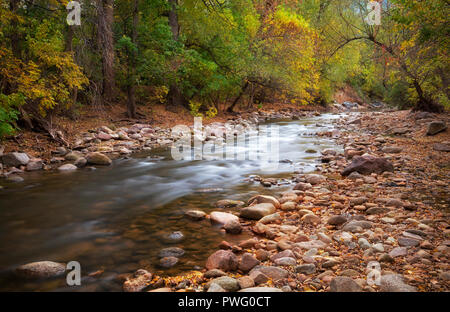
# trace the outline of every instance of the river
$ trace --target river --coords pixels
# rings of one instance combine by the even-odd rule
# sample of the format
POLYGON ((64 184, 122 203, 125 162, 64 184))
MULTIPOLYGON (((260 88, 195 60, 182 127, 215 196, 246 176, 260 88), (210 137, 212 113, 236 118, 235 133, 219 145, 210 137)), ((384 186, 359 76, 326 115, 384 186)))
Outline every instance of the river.
MULTIPOLYGON (((293 121, 277 121, 270 124, 279 126, 279 144, 280 160, 288 159, 293 162, 280 162, 276 171, 264 171, 259 162, 252 160, 212 160, 174 161, 167 150, 136 153, 131 158, 115 160, 112 166, 91 170, 85 169, 70 173, 44 172, 26 173, 24 182, 6 185, 0 194, 0 291, 121 291, 121 284, 116 281, 117 274, 127 273, 143 268, 162 275, 173 274, 202 267, 207 257, 214 251, 222 240, 237 242, 246 238, 249 234, 230 235, 213 226, 206 220, 198 222, 186 219, 183 215, 186 210, 199 209, 208 213, 215 210, 214 203, 221 199, 247 200, 254 194, 271 194, 292 188, 288 178, 285 184, 269 188, 263 187, 260 183, 248 181, 250 176, 257 175, 264 177, 291 178, 296 171, 310 172, 314 170, 320 151, 329 148, 337 149, 332 140, 315 136, 314 132, 334 129, 332 120, 340 115, 324 114, 320 116, 293 121), (74 287, 67 286, 64 278, 39 281, 28 281, 17 278, 13 273, 15 266, 43 259, 59 262, 79 261, 82 271, 82 285, 74 287), (187 252, 173 269, 165 270, 158 267, 158 251, 169 246, 179 246, 187 252), (162 238, 173 231, 181 231, 185 238, 174 245, 162 238), (97 279, 86 275, 99 270, 105 270, 97 279)), ((247 149, 237 149, 236 153, 244 153, 259 147, 250 145, 247 149)))

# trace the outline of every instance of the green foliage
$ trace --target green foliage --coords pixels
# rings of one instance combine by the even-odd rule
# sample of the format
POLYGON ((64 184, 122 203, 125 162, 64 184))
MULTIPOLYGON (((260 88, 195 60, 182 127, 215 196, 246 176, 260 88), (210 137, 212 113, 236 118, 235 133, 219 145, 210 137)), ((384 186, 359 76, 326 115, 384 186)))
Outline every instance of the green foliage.
POLYGON ((14 134, 17 127, 15 124, 18 118, 19 113, 17 108, 24 104, 24 96, 21 94, 12 94, 8 96, 4 94, 0 93, 0 138, 10 135, 14 134))

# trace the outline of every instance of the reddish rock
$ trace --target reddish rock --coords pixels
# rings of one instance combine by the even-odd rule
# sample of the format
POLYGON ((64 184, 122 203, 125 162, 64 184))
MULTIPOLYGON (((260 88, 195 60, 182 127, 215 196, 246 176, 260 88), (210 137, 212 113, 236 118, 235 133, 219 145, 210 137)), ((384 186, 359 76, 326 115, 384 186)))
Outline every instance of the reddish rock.
POLYGON ((249 253, 246 253, 242 255, 242 256, 239 263, 239 269, 244 272, 247 272, 251 270, 255 266, 260 264, 260 261, 256 259, 253 255, 249 253))
POLYGON ((346 167, 342 173, 342 176, 347 176, 353 172, 357 172, 361 174, 368 175, 374 173, 380 174, 386 171, 394 172, 394 168, 392 164, 388 160, 384 158, 379 158, 371 156, 358 156, 353 158, 352 163, 346 167))
POLYGON ((223 250, 219 250, 214 253, 208 257, 206 264, 206 268, 209 270, 215 269, 219 269, 225 271, 233 271, 237 269, 239 264, 238 259, 235 254, 230 251, 223 250))
POLYGON ((270 254, 271 253, 263 249, 258 249, 255 254, 257 259, 261 261, 265 261, 269 258, 270 254))

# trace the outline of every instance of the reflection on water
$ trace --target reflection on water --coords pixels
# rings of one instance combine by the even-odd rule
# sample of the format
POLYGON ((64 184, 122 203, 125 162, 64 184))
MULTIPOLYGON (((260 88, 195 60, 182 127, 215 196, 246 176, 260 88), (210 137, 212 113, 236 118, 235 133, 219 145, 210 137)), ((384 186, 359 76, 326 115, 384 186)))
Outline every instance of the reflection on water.
MULTIPOLYGON (((340 117, 336 115, 323 115, 303 120, 278 122, 280 134, 279 146, 280 160, 289 159, 293 162, 280 162, 276 172, 264 172, 257 161, 244 160, 238 161, 217 160, 177 161, 172 160, 168 151, 159 152, 160 157, 154 157, 155 153, 140 153, 129 159, 115 160, 112 166, 91 171, 86 169, 68 173, 51 172, 26 174, 24 183, 7 185, 0 195, 0 290, 55 290, 70 291, 75 289, 65 285, 65 278, 46 281, 27 281, 16 279, 11 272, 18 265, 41 260, 48 260, 66 263, 73 260, 80 262, 83 276, 82 286, 75 290, 93 291, 120 290, 122 286, 114 280, 118 274, 127 273, 142 267, 161 274, 174 274, 201 266, 222 240, 237 242, 248 237, 249 233, 230 235, 210 225, 208 221, 195 222, 185 219, 182 213, 189 209, 199 209, 209 213, 214 210, 214 203, 220 199, 247 200, 252 194, 263 193, 270 194, 271 190, 263 187, 259 184, 245 181, 250 175, 289 177, 296 170, 313 171, 321 149, 336 148, 331 141, 313 136, 314 132, 331 129, 331 119, 340 117), (179 246, 187 252, 173 269, 163 271, 159 268, 157 255, 160 250, 169 246, 179 246), (185 237, 183 241, 171 245, 160 238, 174 231, 182 231, 185 237), (99 278, 86 277, 90 272, 105 270, 99 278), (197 192, 206 188, 214 188, 215 192, 197 192)), ((237 153, 247 153, 257 146, 250 145, 247 149, 236 149, 237 153)), ((290 186, 282 186, 280 191, 290 186)))

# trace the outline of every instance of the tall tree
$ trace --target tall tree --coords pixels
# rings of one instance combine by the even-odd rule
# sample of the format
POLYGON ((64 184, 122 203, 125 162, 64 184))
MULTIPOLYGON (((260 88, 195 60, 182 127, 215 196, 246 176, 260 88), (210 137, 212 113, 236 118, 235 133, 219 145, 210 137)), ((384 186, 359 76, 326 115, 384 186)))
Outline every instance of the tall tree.
MULTIPOLYGON (((174 61, 172 64, 172 69, 174 73, 174 80, 170 83, 169 90, 167 95, 167 99, 168 105, 170 110, 172 110, 176 107, 185 105, 186 101, 178 84, 176 80, 176 73, 178 69, 178 62, 174 61)), ((178 9, 178 0, 168 0, 170 5, 169 16, 168 21, 169 19, 169 25, 172 32, 174 42, 179 40, 180 25, 179 25, 177 9, 178 9)))
POLYGON ((102 62, 103 82, 102 91, 103 99, 107 101, 112 101, 114 96, 115 87, 114 66, 114 56, 115 58, 114 49, 113 24, 114 20, 114 0, 97 0, 97 5, 98 23, 97 27, 98 45, 101 49, 102 55, 102 62))
POLYGON ((136 62, 138 52, 137 47, 138 32, 139 14, 139 0, 133 0, 133 18, 131 39, 134 46, 131 57, 130 81, 128 87, 128 94, 127 109, 128 117, 132 118, 136 118, 136 100, 135 96, 136 82, 136 72, 137 60, 136 62))

